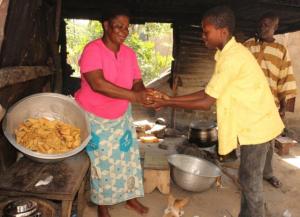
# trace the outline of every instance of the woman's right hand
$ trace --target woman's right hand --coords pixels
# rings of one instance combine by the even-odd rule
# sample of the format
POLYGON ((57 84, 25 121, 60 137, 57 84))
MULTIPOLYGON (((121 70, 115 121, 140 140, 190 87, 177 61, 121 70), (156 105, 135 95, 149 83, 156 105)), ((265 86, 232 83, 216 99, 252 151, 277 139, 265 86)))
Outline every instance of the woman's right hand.
POLYGON ((154 99, 153 101, 153 96, 149 94, 149 93, 146 89, 144 90, 138 91, 134 91, 134 98, 133 102, 141 104, 146 105, 153 103, 154 99))

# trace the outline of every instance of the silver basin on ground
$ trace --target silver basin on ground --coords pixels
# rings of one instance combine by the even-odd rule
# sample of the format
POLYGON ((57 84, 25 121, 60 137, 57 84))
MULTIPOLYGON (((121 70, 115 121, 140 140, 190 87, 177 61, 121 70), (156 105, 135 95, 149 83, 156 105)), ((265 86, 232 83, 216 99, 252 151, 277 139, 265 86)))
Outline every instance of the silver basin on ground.
POLYGON ((175 154, 168 157, 168 161, 171 166, 171 176, 173 180, 177 185, 186 190, 196 192, 201 192, 207 190, 215 184, 217 178, 221 176, 221 170, 214 164, 206 160, 199 158, 187 155, 181 154, 175 154))

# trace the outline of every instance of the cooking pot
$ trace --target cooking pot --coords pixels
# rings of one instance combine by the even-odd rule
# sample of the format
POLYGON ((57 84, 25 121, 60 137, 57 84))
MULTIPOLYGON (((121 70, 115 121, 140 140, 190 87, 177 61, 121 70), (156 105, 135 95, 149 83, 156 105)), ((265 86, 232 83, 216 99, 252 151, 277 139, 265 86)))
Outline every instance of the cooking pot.
POLYGON ((213 121, 195 121, 190 124, 188 136, 188 141, 197 145, 202 148, 209 147, 216 145, 217 145, 218 140, 217 131, 217 126, 215 122, 213 121))
POLYGON ((36 202, 32 200, 28 200, 24 199, 25 200, 19 199, 21 200, 16 200, 9 203, 5 206, 3 211, 4 215, 3 217, 41 217, 42 215, 38 210, 38 206, 36 202))

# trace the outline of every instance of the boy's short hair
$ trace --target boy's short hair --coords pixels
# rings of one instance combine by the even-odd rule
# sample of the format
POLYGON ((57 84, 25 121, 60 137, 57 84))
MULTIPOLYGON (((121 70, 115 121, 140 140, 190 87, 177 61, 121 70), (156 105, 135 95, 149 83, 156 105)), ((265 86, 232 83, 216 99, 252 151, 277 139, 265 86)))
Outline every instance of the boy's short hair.
POLYGON ((280 19, 279 16, 272 11, 269 11, 261 15, 260 19, 258 20, 260 21, 267 18, 272 20, 274 22, 280 23, 279 22, 280 19))
POLYGON ((207 11, 204 15, 202 19, 202 20, 206 19, 207 20, 216 27, 219 28, 227 28, 232 35, 235 29, 235 16, 233 10, 226 6, 217 6, 207 11))
POLYGON ((129 10, 121 5, 113 5, 115 6, 110 6, 106 7, 104 11, 103 12, 102 21, 110 21, 116 17, 121 15, 126 16, 130 18, 130 14, 129 10))

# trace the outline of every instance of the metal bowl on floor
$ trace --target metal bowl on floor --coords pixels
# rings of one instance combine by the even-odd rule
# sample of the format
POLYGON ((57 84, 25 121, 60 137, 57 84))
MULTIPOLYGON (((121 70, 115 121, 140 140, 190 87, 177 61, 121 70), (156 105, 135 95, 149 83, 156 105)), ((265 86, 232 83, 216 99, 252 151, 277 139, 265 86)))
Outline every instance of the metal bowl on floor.
POLYGON ((221 172, 219 168, 214 164, 206 160, 199 158, 187 155, 181 154, 176 154, 168 156, 168 161, 171 166, 171 176, 174 182, 179 186, 184 189, 188 191, 197 192, 202 192, 208 189, 213 186, 217 179, 217 178, 221 176, 221 172))
POLYGON ((38 93, 24 98, 16 103, 8 110, 2 125, 3 130, 6 137, 13 146, 30 158, 39 162, 56 162, 77 154, 85 148, 89 141, 91 132, 89 123, 85 113, 77 104, 73 98, 61 94, 51 93, 38 93), (15 130, 22 123, 29 118, 41 118, 56 119, 75 126, 80 129, 81 143, 78 147, 68 152, 59 154, 46 154, 32 151, 17 143, 15 136, 15 130))

